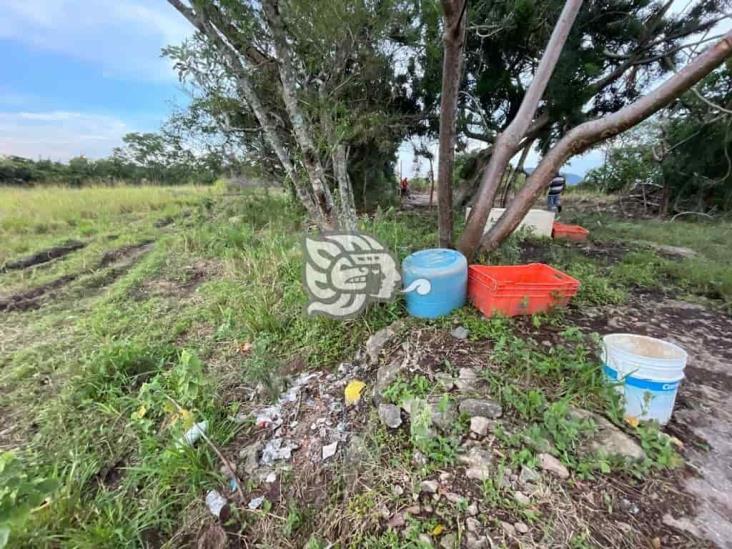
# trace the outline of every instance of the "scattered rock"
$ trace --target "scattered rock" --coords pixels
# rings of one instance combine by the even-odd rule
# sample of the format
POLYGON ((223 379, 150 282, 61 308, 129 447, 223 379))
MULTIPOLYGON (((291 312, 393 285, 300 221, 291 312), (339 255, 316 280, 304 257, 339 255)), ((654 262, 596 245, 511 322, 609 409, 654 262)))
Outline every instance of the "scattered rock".
POLYGON ((207 506, 212 515, 218 518, 221 517, 222 512, 227 504, 227 499, 221 494, 216 490, 212 490, 207 493, 205 500, 207 506))
POLYGON ((421 512, 421 507, 418 505, 414 505, 405 509, 405 513, 407 513, 414 516, 419 515, 421 512))
POLYGON ((453 492, 449 492, 445 494, 445 496, 446 500, 451 503, 455 504, 459 504, 465 501, 465 498, 461 495, 453 492))
POLYGON ((516 532, 515 527, 510 523, 503 521, 501 521, 501 526, 504 532, 509 536, 515 536, 516 532))
POLYGON ((461 340, 466 340, 469 334, 469 330, 462 326, 459 326, 454 329, 450 332, 451 336, 455 338, 461 340))
POLYGON ((444 549, 454 549, 458 547, 456 534, 450 533, 443 536, 440 541, 440 546, 444 549))
POLYGON ((492 466, 493 459, 491 454, 485 450, 477 447, 472 447, 467 454, 459 456, 459 461, 467 466, 466 476, 471 479, 483 481, 489 479, 493 475, 492 466))
POLYGON ((550 454, 542 453, 538 455, 540 468, 551 473, 561 479, 567 479, 569 476, 569 470, 556 458, 550 454))
POLYGON ((378 331, 369 337, 366 343, 366 352, 369 359, 373 364, 378 361, 380 353, 389 341, 393 338, 397 331, 395 326, 393 324, 378 331))
POLYGON ((683 516, 676 520, 670 513, 663 514, 662 520, 663 524, 683 532, 688 532, 695 536, 700 536, 701 534, 698 527, 691 522, 688 518, 683 516))
POLYGON ((476 519, 469 516, 466 520, 466 527, 469 532, 476 533, 480 531, 482 527, 480 522, 476 519))
POLYGON ((451 391, 455 386, 455 380, 451 374, 444 372, 439 372, 435 374, 435 378, 438 384, 442 390, 447 391, 451 391))
POLYGON ((437 481, 431 480, 426 480, 421 483, 420 487, 420 491, 424 493, 433 494, 437 492, 439 486, 437 481))
POLYGON ((593 435, 591 439, 590 446, 591 450, 602 456, 620 457, 632 460, 643 460, 645 457, 645 452, 637 442, 631 437, 604 417, 600 415, 583 409, 574 408, 569 411, 570 417, 577 420, 591 420, 595 423, 597 430, 593 435))
POLYGON ((625 433, 613 426, 613 431, 599 431, 598 438, 590 444, 591 448, 599 455, 614 456, 619 456, 627 459, 639 461, 645 459, 645 452, 635 440, 625 433))
POLYGON ((377 371, 377 376, 374 391, 374 398, 377 403, 380 403, 383 399, 383 393, 389 386, 392 382, 396 380, 403 367, 402 359, 396 358, 390 363, 381 365, 377 371))
POLYGON ((324 461, 334 456, 337 450, 338 444, 338 440, 330 444, 322 446, 322 460, 324 461))
POLYGON ((406 523, 404 515, 405 514, 400 512, 393 515, 387 523, 387 527, 395 529, 403 527, 406 523))
POLYGON ((378 412, 381 422, 388 427, 394 429, 399 427, 402 423, 400 408, 392 404, 387 404, 383 403, 379 405, 378 412))
POLYGON ((477 385, 479 385, 480 381, 475 370, 468 368, 460 368, 458 379, 454 382, 460 392, 470 392, 475 390, 477 385))
POLYGON ((477 416, 493 419, 499 418, 502 414, 502 407, 497 402, 487 399, 475 399, 469 398, 461 401, 459 407, 459 411, 472 417, 477 416))
POLYGON ((530 498, 521 492, 517 490, 514 494, 514 500, 518 503, 523 506, 528 506, 531 502, 530 498))
POLYGON ((518 481, 522 486, 539 481, 540 477, 539 473, 531 468, 526 466, 522 466, 518 479, 518 481))
POLYGON ((491 421, 487 418, 479 416, 472 416, 470 423, 470 431, 480 436, 485 436, 488 432, 491 425, 491 421))
POLYGON ((472 533, 468 533, 466 537, 466 549, 484 549, 492 546, 492 545, 487 536, 477 536, 472 533))
POLYGON ((476 516, 479 512, 477 504, 473 501, 466 509, 466 513, 470 516, 476 516))
POLYGON ((528 525, 524 523, 519 521, 519 522, 514 523, 513 527, 514 526, 515 530, 521 534, 524 534, 528 533, 529 529, 528 525))
POLYGON ((458 418, 457 406, 453 400, 434 397, 428 401, 431 411, 431 419, 433 424, 442 432, 450 432, 453 428, 458 418))

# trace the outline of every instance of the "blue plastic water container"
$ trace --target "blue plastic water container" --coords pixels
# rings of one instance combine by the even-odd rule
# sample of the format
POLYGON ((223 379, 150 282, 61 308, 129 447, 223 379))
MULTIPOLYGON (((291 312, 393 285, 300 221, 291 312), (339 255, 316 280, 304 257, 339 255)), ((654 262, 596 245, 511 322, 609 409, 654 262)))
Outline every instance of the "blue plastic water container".
MULTIPOLYGON (((446 315, 465 304, 467 288, 467 259, 459 252, 454 250, 437 248, 418 251, 405 258, 402 264, 402 269, 404 288, 408 289, 415 281, 426 279, 429 283, 429 292, 423 295, 417 290, 411 291, 406 294, 406 304, 408 312, 415 317, 432 319, 446 315)), ((418 285, 425 287, 424 283, 418 285)))

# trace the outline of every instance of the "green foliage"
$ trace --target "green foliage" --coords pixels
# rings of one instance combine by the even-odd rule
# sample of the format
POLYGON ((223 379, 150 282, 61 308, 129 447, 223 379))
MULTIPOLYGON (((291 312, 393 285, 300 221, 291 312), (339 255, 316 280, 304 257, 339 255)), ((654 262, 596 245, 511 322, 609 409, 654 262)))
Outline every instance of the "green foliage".
POLYGON ((123 137, 124 147, 116 148, 112 156, 94 161, 83 156, 71 158, 66 164, 47 160, 33 160, 16 156, 0 157, 0 184, 26 186, 38 184, 58 184, 74 186, 117 183, 178 185, 186 183, 211 184, 223 171, 223 161, 212 154, 204 157, 197 156, 177 142, 171 142, 164 134, 146 133, 129 133, 123 137))
POLYGON ((15 452, 5 451, 0 453, 0 548, 5 547, 10 537, 11 527, 15 524, 22 523, 34 509, 38 507, 57 490, 59 483, 55 479, 40 477, 29 471, 27 464, 23 464, 15 452))

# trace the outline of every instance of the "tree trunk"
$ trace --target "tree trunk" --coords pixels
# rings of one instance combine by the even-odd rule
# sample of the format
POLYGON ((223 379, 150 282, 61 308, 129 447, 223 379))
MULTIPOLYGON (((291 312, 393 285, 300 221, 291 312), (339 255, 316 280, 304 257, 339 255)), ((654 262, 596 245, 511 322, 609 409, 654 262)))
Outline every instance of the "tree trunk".
POLYGON ((453 226, 452 186, 455 146, 458 93, 462 76, 463 54, 467 14, 467 0, 442 0, 444 27, 443 40, 444 44, 439 136, 438 165, 438 221, 439 243, 441 247, 452 248, 453 226))
POLYGON ((525 142, 527 143, 523 147, 522 152, 516 167, 511 174, 506 184, 501 200, 501 206, 505 208, 508 202, 508 197, 513 186, 514 181, 516 177, 523 173, 525 161, 535 140, 533 138, 525 142))
POLYGON ((533 79, 523 99, 516 115, 504 132, 498 136, 488 165, 483 174, 478 195, 469 217, 464 231, 458 245, 459 250, 468 258, 474 255, 479 245, 498 188, 508 163, 518 150, 522 139, 529 129, 539 102, 545 90, 578 12, 582 4, 582 0, 567 0, 556 24, 533 79))
POLYGON ((340 208, 338 219, 338 226, 341 231, 352 232, 357 232, 357 222, 355 202, 349 176, 347 170, 347 159, 348 155, 344 144, 337 144, 333 154, 333 169, 338 184, 340 208))
POLYGON ((497 248, 503 240, 513 232, 530 208, 537 196, 549 183, 556 172, 571 156, 582 153, 598 142, 615 136, 638 124, 679 97, 732 55, 732 30, 721 38, 716 44, 705 51, 656 89, 620 110, 603 118, 586 122, 572 129, 547 153, 504 213, 481 241, 481 246, 489 251, 497 248))
POLYGON ((312 139, 312 133, 307 120, 298 103, 297 96, 297 81, 290 56, 280 12, 278 0, 263 0, 262 5, 266 20, 272 36, 275 52, 278 58, 279 71, 281 83, 281 94, 292 125, 295 136, 303 156, 303 162, 309 178, 317 204, 326 223, 326 228, 333 228, 335 224, 332 198, 318 154, 312 139))
POLYGON ((190 23, 210 40, 225 58, 225 63, 236 79, 237 88, 242 95, 253 112, 264 133, 265 138, 274 151, 279 161, 286 173, 298 198, 306 209, 309 216, 319 224, 326 224, 326 220, 308 192, 300 182, 293 164, 286 149, 269 118, 250 80, 246 69, 242 64, 242 58, 237 50, 232 46, 230 41, 224 39, 217 28, 200 14, 195 12, 178 0, 168 0, 170 4, 184 16, 190 23))

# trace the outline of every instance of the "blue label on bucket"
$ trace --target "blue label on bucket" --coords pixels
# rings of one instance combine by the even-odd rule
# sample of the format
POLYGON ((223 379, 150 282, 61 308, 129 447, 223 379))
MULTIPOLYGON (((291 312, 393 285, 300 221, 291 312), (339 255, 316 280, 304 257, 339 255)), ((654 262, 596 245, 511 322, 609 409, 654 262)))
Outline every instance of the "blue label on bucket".
POLYGON ((630 386, 651 391, 658 391, 662 392, 667 391, 676 391, 679 385, 680 381, 673 381, 669 382, 665 381, 655 381, 632 377, 633 376, 628 375, 621 379, 619 379, 618 372, 607 365, 603 365, 603 370, 605 374, 609 379, 622 382, 630 386))

